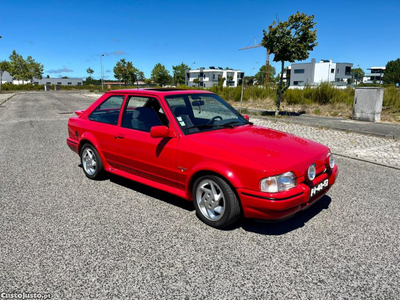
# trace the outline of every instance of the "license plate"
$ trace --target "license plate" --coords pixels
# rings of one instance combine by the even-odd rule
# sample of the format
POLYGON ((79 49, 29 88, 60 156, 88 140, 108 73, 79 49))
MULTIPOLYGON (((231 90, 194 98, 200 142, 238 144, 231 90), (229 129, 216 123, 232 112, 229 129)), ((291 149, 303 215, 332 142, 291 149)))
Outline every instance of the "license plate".
POLYGON ((312 197, 322 191, 327 188, 329 184, 329 180, 327 179, 324 180, 324 181, 318 184, 312 188, 311 189, 310 197, 312 197))

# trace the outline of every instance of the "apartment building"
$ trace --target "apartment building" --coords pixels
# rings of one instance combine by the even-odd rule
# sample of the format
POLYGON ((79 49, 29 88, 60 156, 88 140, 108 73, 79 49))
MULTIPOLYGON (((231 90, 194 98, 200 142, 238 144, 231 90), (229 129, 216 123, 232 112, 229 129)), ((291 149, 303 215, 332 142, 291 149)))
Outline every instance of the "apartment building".
POLYGON ((351 71, 353 64, 351 63, 336 63, 331 60, 321 60, 318 64, 314 58, 310 63, 297 63, 291 65, 290 78, 290 86, 302 86, 309 85, 311 86, 320 84, 322 82, 329 82, 334 84, 341 85, 347 84, 347 79, 352 78, 351 71))
POLYGON ((213 86, 218 85, 218 78, 226 78, 222 85, 225 87, 235 87, 239 85, 241 78, 245 75, 240 70, 224 69, 220 67, 216 67, 210 66, 208 69, 204 68, 200 68, 193 70, 186 70, 186 85, 190 87, 194 87, 209 88, 213 86))

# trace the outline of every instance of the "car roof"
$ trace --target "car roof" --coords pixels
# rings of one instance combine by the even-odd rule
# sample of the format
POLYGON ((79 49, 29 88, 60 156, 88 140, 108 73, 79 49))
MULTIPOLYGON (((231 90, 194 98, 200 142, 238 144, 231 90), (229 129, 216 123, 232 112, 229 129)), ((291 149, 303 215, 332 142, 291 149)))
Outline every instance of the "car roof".
POLYGON ((146 89, 125 89, 108 91, 107 94, 129 94, 133 93, 138 94, 146 94, 161 95, 165 96, 168 95, 189 94, 201 94, 208 93, 206 94, 211 94, 213 93, 208 91, 202 90, 180 89, 178 89, 164 88, 166 89, 158 88, 150 88, 146 89))

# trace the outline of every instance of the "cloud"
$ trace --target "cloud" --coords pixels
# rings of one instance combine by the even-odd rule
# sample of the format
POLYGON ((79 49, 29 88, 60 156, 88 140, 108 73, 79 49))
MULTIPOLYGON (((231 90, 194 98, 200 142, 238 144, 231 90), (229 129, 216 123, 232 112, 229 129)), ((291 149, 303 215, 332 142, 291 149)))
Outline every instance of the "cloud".
POLYGON ((59 74, 60 73, 72 72, 74 71, 65 67, 61 68, 63 69, 52 69, 47 71, 47 73, 59 74))
POLYGON ((106 70, 106 73, 111 73, 111 70, 106 70))
POLYGON ((31 45, 32 45, 35 43, 31 40, 26 40, 25 42, 31 45))
POLYGON ((109 41, 112 42, 119 43, 120 41, 118 39, 114 38, 110 38, 109 41))
POLYGON ((120 56, 128 54, 126 52, 121 50, 116 50, 118 51, 111 52, 111 55, 120 56))

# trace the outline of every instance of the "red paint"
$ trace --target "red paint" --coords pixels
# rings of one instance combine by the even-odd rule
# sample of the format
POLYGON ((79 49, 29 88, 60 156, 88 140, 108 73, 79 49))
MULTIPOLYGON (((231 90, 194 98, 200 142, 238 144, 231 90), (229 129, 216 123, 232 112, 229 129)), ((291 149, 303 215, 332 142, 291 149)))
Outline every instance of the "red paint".
MULTIPOLYGON (((194 179, 199 172, 208 172, 217 174, 227 180, 237 192, 245 217, 253 218, 276 219, 285 218, 307 207, 323 196, 335 182, 338 172, 337 165, 330 171, 327 156, 330 151, 328 147, 306 139, 270 129, 246 124, 239 126, 222 128, 185 135, 177 119, 175 118, 165 97, 172 95, 203 94, 214 94, 203 91, 193 91, 120 90, 106 93, 84 111, 76 111, 77 116, 69 119, 67 145, 79 155, 79 147, 86 142, 92 143, 99 153, 106 171, 134 180, 179 196, 187 200, 192 200, 191 190, 194 179), (122 113, 130 96, 143 96, 157 99, 169 122, 169 126, 162 125, 154 126, 148 132, 122 127, 123 116, 120 112, 117 125, 111 125, 87 119, 92 111, 112 95, 124 95, 125 99, 121 109, 122 113), (293 172, 297 179, 298 186, 288 191, 276 193, 265 193, 260 191, 260 181, 267 177, 282 174, 289 171, 293 172), (326 179, 329 179, 329 188, 309 200, 310 188, 326 179), (306 181, 307 168, 315 162, 318 175, 311 183, 306 181)), ((132 113, 136 108, 128 107, 127 112, 132 113)), ((248 116, 240 116, 245 123, 248 116)))

